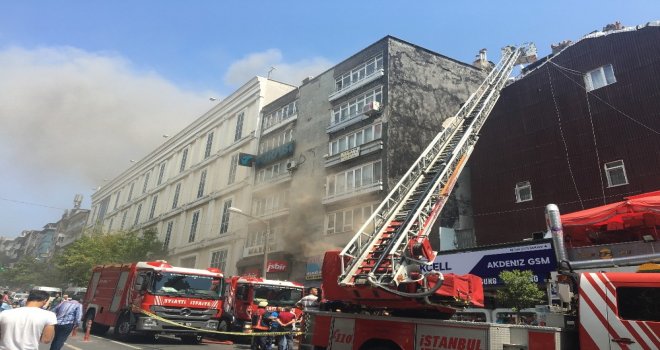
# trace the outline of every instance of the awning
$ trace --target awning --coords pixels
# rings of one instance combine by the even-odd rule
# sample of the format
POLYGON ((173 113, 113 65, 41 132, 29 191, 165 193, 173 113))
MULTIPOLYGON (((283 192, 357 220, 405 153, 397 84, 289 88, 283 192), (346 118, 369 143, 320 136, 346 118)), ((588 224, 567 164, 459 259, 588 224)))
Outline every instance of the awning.
POLYGON ((572 213, 561 215, 562 226, 565 234, 564 238, 568 245, 572 247, 586 246, 596 244, 614 243, 645 240, 654 241, 659 239, 658 234, 660 223, 660 190, 628 197, 623 201, 572 213))
POLYGON ((643 220, 645 216, 655 218, 655 223, 660 223, 660 195, 660 191, 656 191, 634 196, 626 197, 624 201, 572 213, 561 215, 561 219, 563 227, 580 226, 599 226, 608 225, 608 223, 619 223, 630 222, 641 226, 645 224, 638 221, 643 220))

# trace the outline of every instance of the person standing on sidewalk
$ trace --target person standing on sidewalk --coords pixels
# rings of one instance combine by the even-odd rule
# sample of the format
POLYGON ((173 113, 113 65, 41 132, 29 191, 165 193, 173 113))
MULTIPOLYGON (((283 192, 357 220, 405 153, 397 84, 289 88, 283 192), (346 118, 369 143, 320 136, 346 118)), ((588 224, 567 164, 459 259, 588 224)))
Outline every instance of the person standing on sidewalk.
POLYGON ((82 304, 75 300, 72 300, 65 294, 61 303, 56 306, 52 311, 56 313, 57 319, 57 325, 55 325, 55 335, 51 345, 50 350, 60 350, 69 336, 73 329, 81 324, 82 316, 82 304))
POLYGON ((0 350, 38 350, 39 346, 39 342, 47 344, 52 341, 54 334, 54 326, 57 322, 56 316, 53 312, 42 309, 47 303, 50 295, 44 291, 32 290, 29 294, 25 307, 8 310, 0 313, 0 350))

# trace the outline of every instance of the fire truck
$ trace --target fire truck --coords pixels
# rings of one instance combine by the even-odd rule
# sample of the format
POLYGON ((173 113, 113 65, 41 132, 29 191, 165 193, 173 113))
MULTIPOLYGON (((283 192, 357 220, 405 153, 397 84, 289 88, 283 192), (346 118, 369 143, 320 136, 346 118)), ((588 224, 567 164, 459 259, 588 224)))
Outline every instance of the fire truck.
MULTIPOLYGON (((556 327, 457 321, 448 320, 458 308, 483 307, 483 286, 478 276, 443 274, 420 266, 431 266, 437 254, 431 247, 428 236, 471 153, 481 128, 497 100, 515 64, 532 62, 536 58, 533 44, 504 47, 500 61, 447 125, 437 135, 353 237, 343 250, 326 252, 322 267, 323 311, 305 313, 300 349, 404 350, 479 349, 649 349, 660 348, 659 297, 660 274, 597 273, 574 273, 560 249, 556 249, 562 278, 557 286, 565 302, 557 314, 562 326, 556 327), (623 313, 625 301, 621 297, 639 299, 638 306, 647 305, 651 312, 644 316, 623 313)), ((548 219, 550 230, 556 237, 561 237, 561 224, 557 210, 549 210, 548 219)))
POLYGON ((114 336, 119 339, 126 340, 133 334, 140 334, 157 337, 162 334, 178 335, 185 343, 200 343, 203 337, 196 329, 216 331, 222 311, 221 293, 223 289, 223 275, 219 269, 211 268, 205 270, 170 266, 165 260, 125 264, 101 265, 94 268, 83 302, 85 312, 83 326, 96 334, 105 334, 110 327, 114 327, 114 336), (155 314, 158 318, 148 317, 142 310, 155 314))
POLYGON ((302 284, 288 281, 271 280, 257 277, 245 276, 234 276, 227 279, 223 308, 223 312, 219 328, 220 331, 228 331, 251 332, 251 321, 253 312, 257 309, 259 302, 267 301, 268 305, 267 309, 272 311, 278 308, 291 307, 293 312, 298 316, 301 314, 301 310, 296 308, 296 304, 303 296, 304 288, 302 284))

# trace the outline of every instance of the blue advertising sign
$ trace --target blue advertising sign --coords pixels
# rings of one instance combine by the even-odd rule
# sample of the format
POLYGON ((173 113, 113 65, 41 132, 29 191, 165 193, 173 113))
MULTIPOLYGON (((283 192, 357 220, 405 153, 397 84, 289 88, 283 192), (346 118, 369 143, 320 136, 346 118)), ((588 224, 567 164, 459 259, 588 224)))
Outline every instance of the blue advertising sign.
POLYGON ((542 243, 526 244, 491 249, 459 252, 444 254, 440 251, 433 264, 422 266, 422 272, 428 272, 434 270, 444 273, 465 274, 472 274, 482 278, 484 286, 502 285, 502 281, 499 278, 499 273, 504 270, 532 270, 534 282, 543 283, 551 271, 555 271, 557 264, 555 255, 551 242, 542 243))

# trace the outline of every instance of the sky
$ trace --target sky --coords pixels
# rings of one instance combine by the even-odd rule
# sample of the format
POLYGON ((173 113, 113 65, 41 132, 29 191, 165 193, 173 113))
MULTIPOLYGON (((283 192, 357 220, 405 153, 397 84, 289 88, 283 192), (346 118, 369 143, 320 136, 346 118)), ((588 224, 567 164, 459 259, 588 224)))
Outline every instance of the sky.
POLYGON ((165 141, 164 135, 174 135, 216 104, 210 98, 222 99, 256 75, 267 76, 272 67, 270 78, 298 86, 304 77, 317 75, 385 36, 390 35, 464 62, 471 63, 480 49, 488 48, 489 60, 498 61, 500 47, 530 42, 537 44, 540 58, 550 53, 550 45, 565 40, 576 40, 617 20, 627 27, 660 20, 660 0, 506 1, 389 1, 310 1, 199 0, 195 1, 153 0, 127 1, 60 0, 56 1, 0 0, 0 236, 16 237, 24 230, 40 229, 46 224, 58 221, 78 193, 83 195, 83 208, 89 208, 93 190, 118 175, 165 141))

